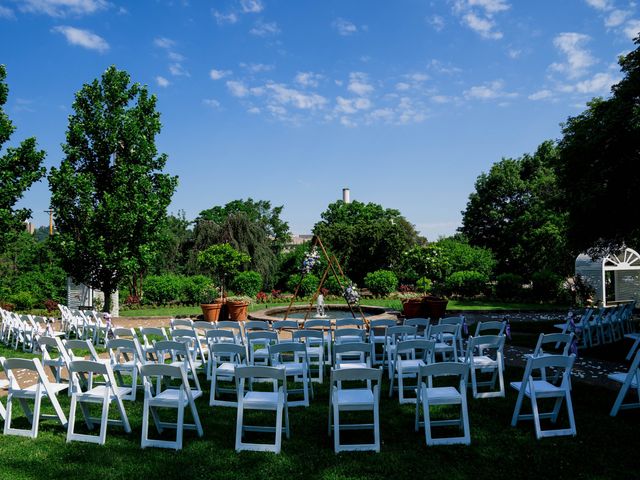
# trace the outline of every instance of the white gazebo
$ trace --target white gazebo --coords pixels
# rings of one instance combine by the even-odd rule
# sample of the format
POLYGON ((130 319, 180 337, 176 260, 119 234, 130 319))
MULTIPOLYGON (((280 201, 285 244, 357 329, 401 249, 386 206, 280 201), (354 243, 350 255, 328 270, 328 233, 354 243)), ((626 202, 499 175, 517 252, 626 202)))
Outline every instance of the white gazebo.
POLYGON ((609 300, 608 304, 631 300, 640 301, 640 256, 634 249, 626 248, 618 253, 595 259, 587 254, 582 254, 577 257, 575 263, 575 275, 581 275, 595 290, 595 301, 601 301, 603 306, 607 306, 607 290, 614 292, 614 300, 609 300))

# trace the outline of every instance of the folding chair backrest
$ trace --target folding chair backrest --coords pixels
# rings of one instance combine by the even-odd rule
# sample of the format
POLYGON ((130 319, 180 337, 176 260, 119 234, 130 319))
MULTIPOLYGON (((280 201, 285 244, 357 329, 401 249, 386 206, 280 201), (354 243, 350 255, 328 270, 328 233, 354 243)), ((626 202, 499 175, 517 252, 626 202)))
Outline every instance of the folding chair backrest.
POLYGON ((305 329, 301 329, 292 332, 292 341, 302 341, 307 343, 322 344, 324 343, 324 334, 321 330, 305 329))
POLYGON ((373 331, 374 329, 379 330, 377 329, 383 330, 389 327, 397 325, 397 321, 390 319, 374 319, 369 322, 369 327, 370 331, 373 331))
MULTIPOLYGON (((181 367, 176 365, 158 364, 149 363, 140 367, 140 373, 142 377, 167 377, 175 379, 182 379, 185 375, 184 371, 181 367)), ((186 384, 188 387, 188 382, 186 384)))
POLYGON ((475 329, 474 338, 483 335, 487 335, 486 331, 487 332, 496 332, 492 334, 500 335, 504 334, 506 327, 506 321, 488 321, 484 322, 478 322, 475 329))
POLYGON ((363 320, 358 318, 342 318, 340 319, 336 319, 335 324, 336 329, 348 327, 363 328, 364 324, 363 320))
POLYGON ((439 324, 437 325, 432 325, 429 332, 432 337, 440 338, 444 334, 451 334, 457 336, 460 330, 460 325, 456 324, 439 324))
POLYGON ((142 361, 141 352, 138 347, 136 340, 131 339, 119 338, 106 340, 108 341, 105 346, 108 351, 113 362, 117 362, 117 353, 124 353, 133 355, 132 360, 136 360, 138 362, 142 361))
POLYGON ((239 322, 235 321, 219 321, 215 324, 218 330, 219 329, 230 329, 230 330, 238 333, 242 330, 242 326, 239 322))
POLYGON ((271 357, 281 357, 282 354, 293 353, 301 353, 306 355, 306 348, 304 344, 296 342, 284 342, 279 344, 269 345, 269 352, 271 357))
POLYGON ((460 376, 462 380, 466 380, 469 370, 469 365, 462 362, 438 362, 419 367, 419 381, 426 377, 455 376, 460 376))
POLYGON ((439 324, 442 325, 448 324, 451 325, 462 325, 464 322, 464 317, 462 316, 457 316, 453 317, 448 317, 442 318, 439 320, 439 324))
POLYGON ((201 331, 199 332, 203 334, 201 335, 206 335, 207 332, 211 330, 215 330, 217 328, 215 324, 210 322, 204 321, 196 321, 194 322, 193 323, 193 328, 197 331, 201 331))
POLYGON ((107 376, 109 367, 107 363, 103 362, 99 362, 87 360, 78 360, 74 361, 71 361, 69 365, 69 371, 72 373, 90 373, 107 376))
POLYGON ((304 322, 303 329, 316 329, 330 331, 332 328, 331 321, 324 319, 309 319, 304 322))
MULTIPOLYGON (((555 370, 556 374, 552 377, 555 379, 562 379, 561 383, 565 388, 569 388, 570 374, 576 356, 572 354, 568 356, 564 355, 548 355, 536 357, 529 357, 525 369, 523 378, 523 382, 528 382, 529 380, 533 380, 533 372, 536 371, 545 372, 547 368, 551 368, 555 370)), ((551 378, 549 375, 547 378, 551 378)))
POLYGON ((505 337, 504 335, 483 335, 476 337, 469 337, 468 349, 467 349, 470 355, 473 355, 474 350, 477 349, 480 351, 484 351, 486 349, 493 349, 502 351, 504 345, 505 337))
POLYGON ((568 355, 572 344, 574 340, 574 333, 557 333, 547 334, 541 333, 538 339, 537 344, 532 355, 534 356, 538 356, 545 353, 545 346, 552 345, 554 346, 549 350, 556 351, 560 351, 562 355, 568 355))
POLYGON ((352 328, 341 328, 334 331, 334 337, 336 344, 346 342, 365 342, 366 332, 364 329, 352 328))
POLYGON ((117 328, 113 328, 112 331, 115 338, 130 339, 137 338, 137 336, 134 329, 132 328, 119 327, 117 328))
POLYGON ((206 337, 209 343, 235 343, 236 336, 231 330, 225 330, 217 329, 215 330, 210 330, 206 332, 206 337))
POLYGON ((72 356, 74 349, 75 351, 82 350, 88 350, 90 353, 91 359, 95 361, 99 360, 99 357, 93 345, 92 341, 88 339, 86 340, 73 339, 71 340, 65 340, 63 343, 70 357, 72 356))
POLYGON ((141 327, 140 332, 142 336, 145 347, 151 347, 153 344, 153 337, 157 337, 158 339, 165 340, 169 340, 166 330, 162 327, 141 327))
POLYGON ((402 354, 414 352, 422 352, 421 356, 416 356, 417 359, 421 359, 426 363, 431 363, 434 359, 436 342, 431 340, 419 339, 411 339, 409 340, 401 341, 396 344, 396 354, 400 355, 402 354))
POLYGON ((262 331, 251 331, 247 333, 247 341, 251 344, 259 343, 262 344, 273 343, 277 343, 278 339, 278 334, 273 331, 266 330, 262 331))
POLYGON ((193 321, 189 319, 178 319, 174 318, 170 320, 170 327, 172 330, 175 329, 183 328, 188 329, 192 329, 193 327, 193 321))
POLYGON ((402 341, 415 336, 417 331, 417 327, 409 325, 402 325, 398 326, 394 326, 390 327, 386 330, 387 343, 397 343, 398 341, 402 341))
POLYGON ((244 323, 244 328, 245 332, 256 330, 271 330, 271 327, 268 322, 264 321, 257 321, 253 320, 255 321, 248 321, 244 323))
POLYGON ((62 343, 59 337, 50 337, 42 336, 38 338, 38 343, 40 346, 43 355, 43 359, 51 359, 51 353, 57 349, 59 355, 68 363, 69 359, 67 352, 62 343))
MULTIPOLYGON (((344 360, 342 356, 353 356, 357 355, 361 357, 364 356, 364 362, 370 365, 371 359, 373 352, 373 346, 371 343, 359 342, 353 342, 349 343, 341 343, 335 345, 332 353, 334 357, 333 360, 334 366, 343 363, 352 363, 355 361, 349 360, 344 360)), ((362 363, 358 359, 357 363, 362 363)))
POLYGON ((404 325, 409 326, 413 326, 419 329, 423 329, 427 330, 430 325, 430 320, 426 318, 421 318, 417 317, 415 318, 408 318, 404 320, 404 325))
POLYGON ((362 381, 372 381, 378 384, 381 382, 382 374, 382 369, 376 368, 350 368, 348 369, 333 369, 331 373, 332 377, 332 384, 339 382, 362 381))
POLYGON ((275 330, 279 331, 284 330, 297 330, 299 327, 298 322, 293 320, 281 320, 283 321, 279 321, 273 322, 272 328, 275 330))
MULTIPOLYGON (((262 379, 271 379, 281 381, 286 386, 286 371, 282 368, 263 366, 240 366, 235 368, 235 374, 236 380, 251 379, 257 378, 262 379)), ((239 388, 237 392, 241 393, 239 388)))
POLYGON ((211 354, 215 356, 229 356, 236 357, 238 363, 245 363, 246 359, 246 350, 244 346, 233 343, 227 342, 223 342, 219 343, 211 344, 210 349, 211 354))

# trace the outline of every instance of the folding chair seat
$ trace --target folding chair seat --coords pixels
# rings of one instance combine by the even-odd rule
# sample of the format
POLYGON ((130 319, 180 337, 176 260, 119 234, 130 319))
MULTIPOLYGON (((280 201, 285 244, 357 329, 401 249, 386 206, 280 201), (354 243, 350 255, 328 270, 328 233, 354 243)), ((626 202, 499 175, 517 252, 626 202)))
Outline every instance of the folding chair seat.
POLYGON ((144 363, 140 350, 133 339, 116 338, 107 340, 106 347, 108 351, 112 369, 118 386, 123 387, 127 387, 131 390, 122 396, 122 400, 128 400, 135 401, 138 383, 138 374, 139 366, 144 363), (123 373, 131 377, 131 383, 127 385, 123 377, 123 373))
POLYGON ((159 364, 165 365, 168 360, 168 365, 182 367, 185 372, 187 380, 193 380, 193 385, 189 384, 191 394, 195 399, 199 398, 203 393, 197 374, 196 365, 192 358, 191 349, 187 343, 174 340, 158 341, 155 344, 155 354, 159 364))
POLYGON ((325 336, 323 332, 318 330, 304 329, 293 331, 292 334, 292 341, 296 342, 300 342, 304 344, 306 348, 306 354, 309 365, 309 373, 311 381, 319 383, 323 383, 325 362, 324 358, 325 352, 325 346, 324 344, 325 336), (317 370, 317 375, 315 378, 312 374, 315 367, 317 370))
POLYGON ((608 378, 621 384, 621 387, 610 413, 611 416, 616 416, 619 410, 624 409, 640 408, 640 350, 638 350, 627 373, 619 372, 608 375, 608 378), (623 403, 630 389, 635 392, 635 394, 637 401, 628 403, 623 403))
POLYGON ((419 368, 428 364, 433 363, 435 355, 435 342, 423 339, 411 339, 397 343, 392 369, 393 372, 390 383, 389 397, 392 397, 395 389, 399 394, 399 403, 415 403, 416 399, 405 397, 405 391, 410 390, 416 392, 416 385, 405 385, 406 379, 418 377, 419 368), (398 387, 393 386, 397 377, 398 383, 398 387))
POLYGON ((276 332, 265 330, 254 330, 246 333, 246 343, 248 351, 248 356, 250 365, 262 365, 267 366, 269 363, 269 346, 272 345, 277 344, 279 340, 276 332))
POLYGON ((250 450, 255 451, 268 451, 280 454, 281 449, 282 431, 290 439, 286 375, 285 369, 262 366, 236 367, 236 387, 238 398, 235 447, 236 451, 250 450), (276 427, 245 425, 244 423, 245 410, 276 411, 276 427), (273 444, 251 443, 243 441, 246 432, 274 432, 275 440, 273 444), (250 384, 256 381, 265 381, 272 382, 274 386, 273 391, 258 391, 254 390, 244 391, 247 379, 250 384))
POLYGON ((393 364, 396 353, 396 346, 399 342, 408 340, 416 337, 417 328, 416 326, 404 325, 398 326, 388 327, 385 332, 384 354, 386 358, 383 363, 383 369, 386 363, 388 371, 388 376, 390 380, 394 374, 393 369, 393 364))
POLYGON ((238 396, 235 387, 235 369, 239 366, 247 366, 246 350, 244 346, 229 342, 222 342, 210 344, 211 377, 210 406, 237 406, 237 401, 222 400, 218 399, 219 394, 224 393, 232 393, 238 396), (234 382, 234 389, 221 387, 220 381, 234 382))
POLYGON ((158 361, 155 357, 155 347, 154 345, 155 341, 163 340, 165 341, 170 339, 164 327, 141 327, 139 330, 142 337, 141 349, 145 359, 151 361, 158 361))
POLYGON ((436 341, 435 352, 442 356, 443 361, 458 361, 459 357, 458 356, 459 352, 457 338, 459 334, 460 325, 454 324, 439 324, 430 326, 429 335, 431 339, 436 341))
POLYGON ((117 386, 112 369, 109 363, 81 360, 70 362, 69 370, 73 387, 67 434, 67 442, 74 441, 80 441, 104 445, 106 440, 107 426, 114 425, 123 427, 126 433, 131 433, 131 427, 122 401, 124 397, 130 394, 131 388, 117 386), (100 424, 100 430, 98 435, 84 434, 75 433, 75 420, 78 404, 79 404, 84 419, 89 430, 93 430, 95 422, 100 424), (102 404, 101 418, 90 417, 88 405, 93 404, 102 404), (119 414, 120 420, 109 419, 109 411, 111 402, 115 402, 119 414), (98 375, 103 377, 104 384, 95 386, 92 379, 98 375), (80 379, 87 376, 89 380, 84 389, 80 379))
POLYGON ((310 378, 309 365, 306 346, 298 342, 285 342, 268 346, 270 362, 273 367, 283 369, 285 373, 286 378, 294 382, 302 383, 302 387, 298 389, 287 389, 287 403, 289 407, 303 406, 308 408, 309 404, 309 397, 313 398, 314 393, 310 378), (302 400, 290 400, 291 394, 300 394, 304 395, 302 400))
POLYGON ((181 449, 183 444, 184 429, 196 430, 199 437, 203 437, 203 431, 195 402, 196 394, 191 390, 186 368, 182 365, 153 364, 149 363, 140 367, 140 373, 143 379, 145 393, 144 400, 141 444, 141 448, 152 447, 181 449), (166 429, 176 429, 176 440, 172 441, 149 438, 149 417, 150 413, 159 435, 166 429), (177 422, 165 422, 160 419, 159 408, 177 409, 177 422), (185 423, 185 410, 189 406, 194 423, 192 424, 185 423), (171 385, 175 380, 179 383, 171 385), (153 385, 155 379, 156 389, 153 385))
POLYGON ((372 359, 373 365, 384 364, 385 358, 385 352, 384 348, 386 336, 386 330, 388 327, 397 326, 397 321, 390 319, 379 319, 369 321, 369 332, 368 339, 372 346, 374 354, 372 359), (380 351, 378 354, 377 347, 380 346, 380 351))
POLYGON ((380 386, 382 375, 382 369, 364 368, 353 368, 347 369, 341 368, 331 370, 331 384, 328 429, 329 436, 333 428, 335 454, 344 451, 363 451, 370 450, 380 452, 380 427, 379 408, 380 386), (345 444, 341 442, 341 430, 362 430, 364 429, 373 429, 374 443, 364 444, 345 444), (347 424, 341 420, 340 413, 350 411, 371 411, 373 415, 373 422, 369 424, 347 424), (351 385, 356 382, 356 387, 347 388, 345 384, 351 385), (365 388, 360 382, 366 382, 365 388))
POLYGON ((467 348, 466 356, 458 359, 468 364, 470 370, 472 393, 474 398, 483 398, 504 397, 505 393, 503 372, 504 368, 504 357, 503 352, 505 335, 485 335, 477 337, 470 337, 467 348), (483 375, 490 374, 492 378, 485 380, 479 380, 480 373, 483 375), (478 392, 478 387, 488 387, 489 391, 478 392), (499 389, 495 391, 496 385, 498 381, 499 389))
POLYGON ((418 374, 418 392, 415 413, 415 432, 419 431, 420 426, 424 426, 426 443, 429 446, 437 445, 470 444, 470 432, 466 390, 469 367, 466 363, 452 362, 443 362, 420 366, 418 374), (459 419, 432 420, 431 406, 439 406, 442 405, 460 405, 461 413, 459 419), (462 436, 433 438, 433 427, 439 426, 458 426, 462 431, 462 436), (434 386, 433 379, 439 377, 458 377, 458 381, 453 384, 457 386, 434 386), (424 421, 420 421, 422 413, 424 421))
POLYGON ((208 364, 208 349, 207 345, 194 329, 189 330, 187 329, 177 329, 171 331, 171 336, 174 341, 178 341, 186 344, 190 351, 193 364, 196 369, 205 369, 208 364))
POLYGON ((332 325, 330 320, 322 319, 311 319, 304 322, 303 329, 308 330, 318 330, 323 332, 324 338, 324 343, 326 351, 325 360, 325 364, 330 364, 333 357, 332 354, 333 334, 332 325))
MULTIPOLYGON (((516 426, 519 420, 533 420, 537 438, 568 435, 576 436, 576 429, 572 405, 570 375, 575 358, 575 355, 566 356, 562 355, 549 355, 529 358, 526 365, 523 380, 519 382, 511 382, 511 387, 518 391, 518 396, 512 419, 511 426, 516 426), (561 429, 542 429, 540 419, 549 419, 555 424, 559 415, 563 400, 565 401, 569 420, 569 428, 561 429), (547 368, 561 370, 554 376, 559 379, 555 384, 547 380, 536 380, 533 371, 540 371, 547 368), (554 409, 549 412, 540 412, 538 399, 555 398, 554 409), (524 414, 520 413, 525 396, 529 398, 531 403, 532 414, 524 414)), ((540 378, 547 378, 546 374, 540 373, 540 378)))
MULTIPOLYGON (((42 355, 41 360, 43 367, 48 367, 51 371, 57 383, 62 383, 62 371, 63 369, 67 370, 70 360, 67 351, 59 337, 51 337, 43 336, 38 339, 38 344, 42 355), (57 354, 56 358, 51 354, 57 354)), ((67 381, 69 380, 68 371, 67 373, 67 381)))
POLYGON ((40 419, 54 419, 59 421, 62 426, 67 427, 67 420, 57 399, 57 395, 68 388, 67 384, 50 382, 39 359, 35 358, 31 359, 13 358, 6 359, 0 356, 0 362, 9 382, 3 382, 8 388, 6 412, 2 412, 5 418, 4 429, 4 435, 15 435, 37 438, 40 419), (31 429, 21 429, 11 427, 14 400, 18 400, 20 405, 31 425, 31 429), (53 407, 55 415, 46 415, 41 413, 42 398, 48 398, 53 407), (28 387, 23 386, 24 371, 35 373, 37 377, 36 383, 28 387), (34 400, 33 412, 29 406, 28 401, 34 400))

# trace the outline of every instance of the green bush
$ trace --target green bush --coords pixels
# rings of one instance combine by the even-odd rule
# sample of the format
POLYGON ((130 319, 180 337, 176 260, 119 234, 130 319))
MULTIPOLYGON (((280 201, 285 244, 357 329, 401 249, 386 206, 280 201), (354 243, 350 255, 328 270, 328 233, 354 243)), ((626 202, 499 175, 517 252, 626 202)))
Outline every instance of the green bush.
POLYGON ((506 300, 520 299, 523 295, 523 287, 522 287, 524 280, 520 275, 508 273, 504 273, 496 277, 497 282, 496 287, 496 295, 499 299, 506 300))
POLYGON ((456 294, 465 297, 472 297, 480 294, 483 292, 488 281, 488 277, 480 272, 474 271, 460 271, 450 274, 445 283, 445 289, 451 294, 456 294))
POLYGON ((246 272, 241 272, 236 275, 232 282, 231 287, 237 295, 244 295, 252 297, 255 297, 262 288, 263 284, 262 276, 258 272, 252 271, 244 271, 246 272))
POLYGON ((211 295, 208 293, 215 289, 214 282, 209 277, 202 275, 195 275, 193 276, 185 277, 183 281, 183 294, 181 295, 186 303, 193 304, 197 304, 210 301, 211 295))
POLYGON ((539 301, 553 301, 557 299, 559 295, 562 281, 562 277, 551 271, 547 270, 543 270, 535 273, 532 276, 534 298, 539 301))
POLYGON ((143 295, 144 303, 164 304, 168 303, 181 302, 185 301, 184 295, 185 287, 185 281, 183 276, 172 274, 165 274, 163 275, 156 275, 148 276, 143 286, 143 295))
POLYGON ((343 286, 342 290, 338 281, 331 271, 327 275, 323 287, 327 289, 331 295, 335 295, 342 296, 344 288, 351 283, 351 280, 347 278, 341 280, 343 286))
MULTIPOLYGON (((312 274, 306 274, 302 282, 298 291, 298 296, 302 297, 307 296, 313 295, 316 291, 319 285, 319 279, 316 275, 312 274)), ((287 288, 290 293, 294 293, 297 286, 300 281, 301 275, 299 274, 293 274, 287 282, 287 288)))
POLYGON ((421 277, 416 281, 416 285, 415 287, 417 292, 422 293, 429 293, 432 289, 433 288, 433 284, 432 280, 426 277, 421 277))
POLYGON ((365 287, 370 290, 373 295, 387 295, 396 290, 398 285, 398 279, 392 271, 382 269, 367 274, 364 280, 365 287))
POLYGON ((28 291, 22 291, 14 294, 9 297, 10 302, 15 305, 15 310, 28 310, 32 309, 35 305, 37 301, 33 294, 28 291))

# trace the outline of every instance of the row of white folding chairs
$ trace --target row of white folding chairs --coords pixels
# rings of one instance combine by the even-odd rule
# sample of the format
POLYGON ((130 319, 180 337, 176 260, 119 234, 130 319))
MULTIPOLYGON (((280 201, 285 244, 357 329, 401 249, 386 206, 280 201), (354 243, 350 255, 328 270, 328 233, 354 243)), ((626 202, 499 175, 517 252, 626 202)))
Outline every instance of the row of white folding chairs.
POLYGON ((94 310, 86 310, 72 309, 59 303, 58 307, 61 313, 62 326, 62 330, 67 338, 91 339, 95 345, 100 345, 104 346, 112 326, 110 320, 104 321, 101 314, 94 310))
POLYGON ((62 336, 61 332, 55 330, 55 319, 39 316, 20 314, 0 309, 0 315, 2 322, 0 325, 0 341, 6 345, 16 350, 20 347, 26 352, 33 352, 37 345, 36 339, 41 335, 62 336))
POLYGON ((567 316, 564 323, 554 325, 564 333, 575 333, 579 338, 579 346, 586 348, 618 341, 625 337, 634 338, 634 325, 632 321, 632 316, 636 301, 632 301, 609 307, 588 307, 578 318, 571 310, 567 316))

